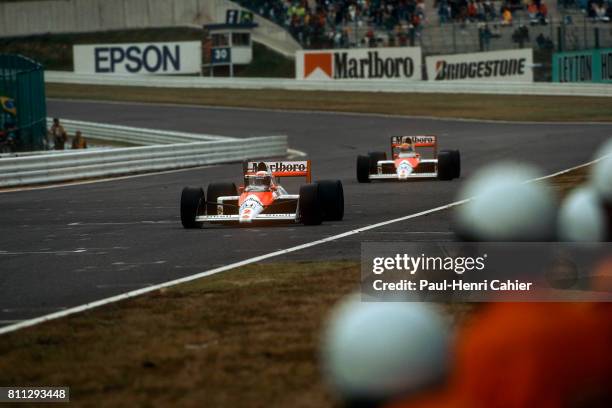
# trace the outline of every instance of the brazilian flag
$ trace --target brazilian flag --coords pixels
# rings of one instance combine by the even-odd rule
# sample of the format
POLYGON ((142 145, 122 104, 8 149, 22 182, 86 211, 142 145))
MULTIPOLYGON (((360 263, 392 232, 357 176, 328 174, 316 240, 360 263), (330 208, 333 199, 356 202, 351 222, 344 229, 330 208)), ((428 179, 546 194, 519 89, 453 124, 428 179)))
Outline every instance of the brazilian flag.
POLYGON ((0 96, 0 104, 2 108, 3 111, 11 114, 16 117, 17 111, 16 106, 14 100, 8 97, 0 96))

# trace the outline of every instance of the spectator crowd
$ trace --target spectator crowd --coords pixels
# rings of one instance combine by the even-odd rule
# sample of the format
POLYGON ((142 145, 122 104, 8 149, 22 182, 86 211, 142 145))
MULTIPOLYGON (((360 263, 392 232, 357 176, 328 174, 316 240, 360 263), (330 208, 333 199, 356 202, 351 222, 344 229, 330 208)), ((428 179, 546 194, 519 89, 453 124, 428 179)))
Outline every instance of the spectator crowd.
POLYGON ((458 22, 492 22, 499 21, 505 25, 511 25, 514 17, 514 13, 521 10, 526 10, 530 21, 536 22, 546 23, 548 14, 548 8, 546 4, 543 0, 530 0, 526 2, 522 2, 519 0, 508 0, 504 1, 494 0, 437 0, 435 4, 437 8, 440 24, 451 21, 458 22))
POLYGON ((295 38, 302 44, 307 47, 332 46, 337 47, 348 46, 349 37, 357 30, 365 31, 366 35, 360 41, 366 44, 376 41, 375 36, 375 31, 385 31, 400 43, 406 42, 411 30, 419 30, 425 21, 425 0, 317 0, 313 1, 301 0, 239 0, 238 3, 246 7, 288 29, 295 38))
MULTIPOLYGON (((544 0, 435 0, 433 15, 437 15, 437 21, 428 21, 425 0, 237 0, 239 4, 284 27, 306 48, 346 47, 352 44, 359 46, 375 46, 382 42, 379 33, 383 33, 386 45, 407 45, 419 36, 425 24, 454 22, 465 23, 487 23, 494 22, 503 25, 512 25, 517 11, 531 23, 547 24, 548 20, 548 6, 544 0)), ((598 16, 612 13, 612 0, 591 0, 584 5, 593 11, 588 15, 598 16)))
POLYGON ((588 17, 594 21, 610 22, 612 19, 612 0, 564 0, 559 2, 559 5, 564 7, 566 9, 579 9, 588 17))
MULTIPOLYGON (((461 31, 470 25, 477 27, 481 52, 496 48, 492 44, 493 39, 504 38, 504 27, 512 27, 512 42, 521 47, 530 43, 539 49, 552 49, 554 45, 549 33, 537 32, 530 40, 527 25, 548 25, 551 19, 549 7, 551 3, 546 0, 434 0, 426 4, 426 0, 236 0, 239 4, 286 28, 303 47, 308 49, 392 46, 411 46, 421 44, 424 27, 435 25, 441 36, 446 32, 443 26, 452 23, 458 24, 461 31)), ((584 15, 586 22, 612 22, 612 0, 564 0, 554 7, 574 8, 579 15, 584 15)), ((574 18, 570 15, 564 15, 564 24, 571 24, 574 18)))

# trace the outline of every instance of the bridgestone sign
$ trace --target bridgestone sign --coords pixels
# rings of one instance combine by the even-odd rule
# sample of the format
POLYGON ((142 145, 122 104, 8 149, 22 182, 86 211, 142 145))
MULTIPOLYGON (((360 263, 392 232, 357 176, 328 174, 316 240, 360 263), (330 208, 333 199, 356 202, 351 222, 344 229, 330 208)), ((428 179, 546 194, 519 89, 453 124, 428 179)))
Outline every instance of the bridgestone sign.
POLYGON ((396 47, 394 48, 372 48, 350 49, 339 49, 331 51, 296 51, 296 79, 303 80, 421 80, 421 51, 419 47, 396 47))
POLYGON ((78 73, 129 74, 179 74, 200 73, 202 61, 202 51, 201 42, 197 41, 182 42, 144 43, 118 44, 76 45, 73 48, 74 62, 74 71, 78 73))
POLYGON ((434 56, 426 58, 428 81, 466 81, 511 82, 533 82, 533 53, 531 49, 514 50, 490 52, 434 56))

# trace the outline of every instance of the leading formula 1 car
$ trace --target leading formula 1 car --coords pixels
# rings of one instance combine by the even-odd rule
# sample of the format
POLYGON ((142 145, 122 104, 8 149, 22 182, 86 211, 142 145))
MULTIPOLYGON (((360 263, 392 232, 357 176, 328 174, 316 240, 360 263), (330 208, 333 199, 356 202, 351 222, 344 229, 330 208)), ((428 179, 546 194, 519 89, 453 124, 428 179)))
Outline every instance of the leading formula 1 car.
POLYGON ((204 223, 237 224, 247 224, 255 222, 294 222, 309 225, 317 225, 324 221, 333 221, 342 220, 344 212, 343 184, 338 180, 330 180, 311 183, 311 168, 310 161, 280 161, 276 162, 243 162, 244 184, 238 188, 234 183, 222 182, 210 183, 205 194, 202 188, 185 187, 182 192, 180 205, 181 221, 184 228, 200 228, 204 223), (278 183, 281 177, 304 177, 308 183, 301 186, 298 194, 290 194, 278 183))
POLYGON ((357 178, 360 183, 366 183, 372 180, 408 180, 418 178, 437 178, 441 180, 449 180, 460 177, 460 154, 458 150, 444 150, 437 152, 437 136, 391 136, 391 160, 387 160, 386 152, 372 152, 367 155, 360 155, 357 159, 357 178), (416 148, 433 148, 432 158, 423 158, 416 148))

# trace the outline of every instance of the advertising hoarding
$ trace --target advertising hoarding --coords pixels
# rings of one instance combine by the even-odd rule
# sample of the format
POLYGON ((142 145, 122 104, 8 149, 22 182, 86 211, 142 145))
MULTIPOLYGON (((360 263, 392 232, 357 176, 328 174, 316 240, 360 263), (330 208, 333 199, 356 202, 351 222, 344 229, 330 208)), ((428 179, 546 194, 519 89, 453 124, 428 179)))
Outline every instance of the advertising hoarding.
POLYGON ((421 70, 421 47, 395 47, 393 48, 371 48, 343 49, 312 51, 296 51, 296 79, 301 80, 416 80, 422 79, 421 70))
POLYGON ((78 45, 73 46, 74 64, 74 71, 78 73, 131 74, 192 74, 201 72, 202 54, 201 42, 197 41, 181 42, 141 43, 106 44, 78 45))
POLYGON ((518 49, 501 51, 446 55, 430 56, 426 58, 427 75, 429 81, 452 81, 525 82, 533 82, 533 54, 532 49, 518 49))

